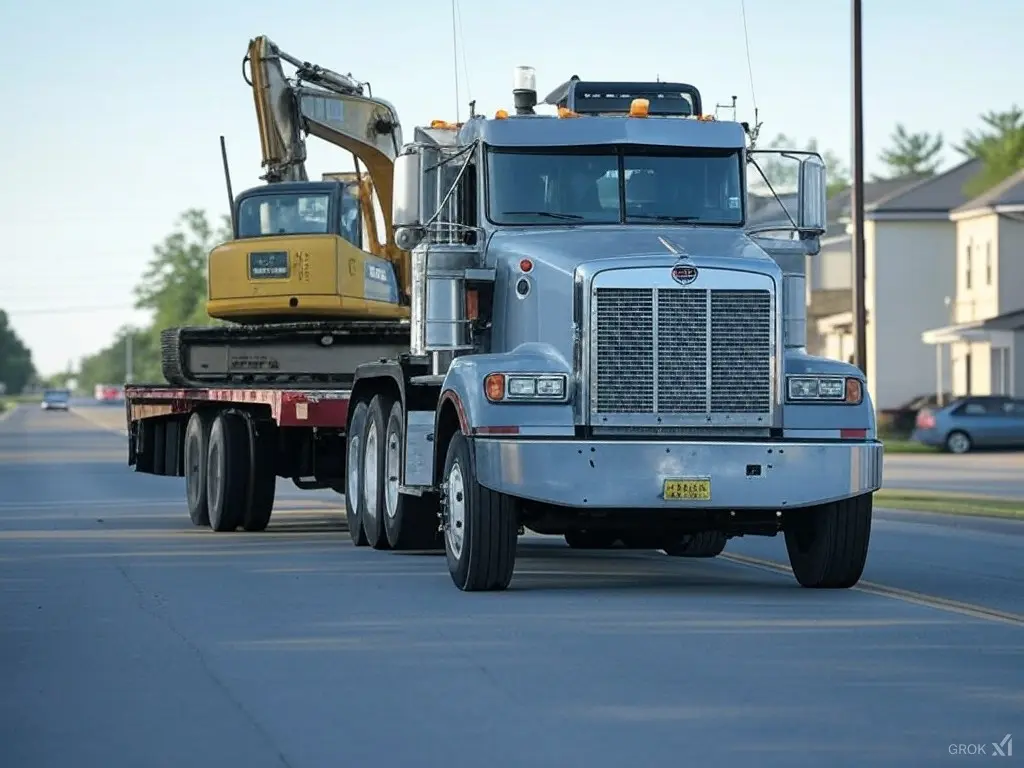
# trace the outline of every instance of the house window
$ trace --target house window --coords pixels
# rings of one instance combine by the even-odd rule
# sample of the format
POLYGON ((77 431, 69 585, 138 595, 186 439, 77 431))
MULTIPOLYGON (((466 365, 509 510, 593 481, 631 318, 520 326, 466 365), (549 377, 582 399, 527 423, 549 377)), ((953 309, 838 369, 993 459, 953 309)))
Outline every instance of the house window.
POLYGON ((970 290, 972 286, 972 276, 971 271, 972 263, 972 244, 967 244, 965 260, 966 265, 965 270, 965 289, 970 290))
POLYGON ((992 270, 991 247, 991 241, 986 242, 986 285, 991 286, 992 284, 992 270))

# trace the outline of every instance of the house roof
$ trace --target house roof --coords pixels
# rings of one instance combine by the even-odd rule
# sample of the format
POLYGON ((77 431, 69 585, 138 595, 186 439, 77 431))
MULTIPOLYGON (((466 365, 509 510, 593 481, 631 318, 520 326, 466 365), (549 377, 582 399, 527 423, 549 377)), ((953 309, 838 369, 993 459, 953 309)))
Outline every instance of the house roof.
POLYGON ((943 173, 921 180, 906 187, 895 191, 872 203, 865 206, 866 217, 876 218, 932 216, 947 217, 952 209, 963 204, 968 199, 963 190, 964 185, 979 172, 982 166, 982 160, 970 159, 943 173))
POLYGON ((922 341, 927 344, 946 343, 970 340, 984 340, 990 331, 1017 331, 1024 330, 1024 307, 985 320, 968 322, 925 331, 922 335, 922 341))
POLYGON ((850 289, 820 289, 811 291, 810 299, 807 312, 809 320, 830 316, 850 311, 852 307, 852 293, 850 289))
MULTIPOLYGON (((892 179, 872 181, 865 181, 864 188, 864 202, 866 207, 875 203, 896 192, 909 187, 927 178, 919 175, 908 175, 892 179)), ((845 223, 849 218, 852 189, 848 187, 829 198, 827 209, 829 223, 845 223)))
POLYGON ((1024 167, 980 196, 972 199, 955 209, 952 213, 961 213, 992 210, 1005 206, 1024 206, 1024 167))

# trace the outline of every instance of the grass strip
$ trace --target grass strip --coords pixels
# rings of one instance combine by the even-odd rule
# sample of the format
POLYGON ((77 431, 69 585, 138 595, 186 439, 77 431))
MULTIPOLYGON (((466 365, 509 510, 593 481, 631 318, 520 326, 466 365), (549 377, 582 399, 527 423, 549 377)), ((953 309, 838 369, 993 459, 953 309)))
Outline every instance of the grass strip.
POLYGON ((912 490, 890 489, 878 490, 874 495, 875 506, 894 509, 1010 519, 1024 519, 1024 499, 1019 500, 996 497, 912 490))

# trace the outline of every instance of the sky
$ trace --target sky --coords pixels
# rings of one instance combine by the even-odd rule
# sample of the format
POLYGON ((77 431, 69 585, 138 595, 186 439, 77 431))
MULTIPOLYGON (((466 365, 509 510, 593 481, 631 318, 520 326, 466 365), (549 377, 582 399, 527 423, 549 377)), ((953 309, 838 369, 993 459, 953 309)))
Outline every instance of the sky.
MULTIPOLYGON (((512 107, 512 72, 517 64, 535 67, 540 97, 574 74, 593 80, 674 80, 695 84, 709 106, 738 97, 739 120, 752 120, 755 99, 763 125, 761 147, 779 133, 851 156, 851 41, 849 0, 719 0, 712 2, 576 0, 460 1, 459 100, 455 94, 452 0, 392 0, 386 5, 313 0, 291 5, 261 0, 234 3, 188 0, 149 5, 115 0, 28 2, 0 0, 0 146, 5 146, 0 212, 5 248, 0 258, 0 304, 46 376, 108 345, 121 325, 147 323, 147 315, 133 310, 133 292, 157 244, 171 231, 183 210, 201 207, 214 219, 228 212, 218 137, 225 135, 235 193, 261 183, 259 143, 251 92, 242 78, 241 61, 250 38, 264 34, 295 56, 372 83, 373 93, 395 104, 407 137, 418 123, 466 116, 471 97, 482 114, 512 107), (743 30, 744 3, 749 41, 749 58, 743 30)), ((1024 29, 1024 3, 1014 0, 863 0, 863 36, 866 174, 883 171, 876 158, 898 122, 912 131, 941 132, 951 144, 980 126, 979 114, 1009 108, 1020 95, 998 85, 1022 67, 1019 30, 1024 29)), ((310 137, 309 176, 351 168, 347 153, 310 137)), ((949 148, 947 166, 960 156, 949 148)))

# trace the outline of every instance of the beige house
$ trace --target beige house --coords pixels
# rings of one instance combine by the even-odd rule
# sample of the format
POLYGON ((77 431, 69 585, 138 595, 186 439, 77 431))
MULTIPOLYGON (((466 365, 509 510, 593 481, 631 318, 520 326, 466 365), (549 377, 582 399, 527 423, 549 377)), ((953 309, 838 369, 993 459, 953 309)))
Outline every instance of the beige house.
MULTIPOLYGON (((966 202, 963 186, 979 171, 981 162, 972 159, 936 176, 901 185, 865 205, 865 227, 867 338, 867 374, 869 388, 877 410, 895 408, 917 397, 934 391, 936 383, 935 352, 921 342, 923 332, 949 322, 947 299, 955 294, 957 246, 956 225, 950 219, 950 212, 966 202)), ((813 313, 813 321, 822 353, 849 359, 846 351, 852 352, 852 312, 848 309, 828 315, 813 313)), ((844 250, 844 244, 825 242, 822 251, 831 246, 844 250)), ((948 381, 948 361, 941 370, 948 381)), ((849 260, 850 247, 848 235, 845 250, 849 260)))
POLYGON ((938 392, 951 391, 954 396, 969 394, 1024 396, 1024 168, 984 194, 954 209, 949 216, 956 235, 955 288, 949 296, 950 315, 945 323, 922 334, 922 341, 935 347, 933 368, 938 392))

